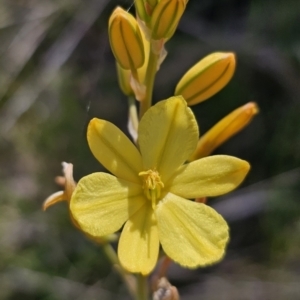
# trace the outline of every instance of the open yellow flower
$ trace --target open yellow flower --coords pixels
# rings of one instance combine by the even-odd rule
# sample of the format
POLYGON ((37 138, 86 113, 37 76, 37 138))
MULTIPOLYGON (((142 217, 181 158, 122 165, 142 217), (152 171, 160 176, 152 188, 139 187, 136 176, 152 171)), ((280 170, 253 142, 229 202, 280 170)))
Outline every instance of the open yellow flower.
POLYGON ((150 273, 156 265, 160 244, 167 255, 173 260, 183 266, 193 268, 218 262, 223 256, 228 237, 228 227, 224 219, 211 207, 189 200, 206 196, 217 196, 231 191, 241 183, 250 168, 247 162, 234 157, 221 155, 208 157, 186 164, 184 164, 196 148, 199 134, 195 118, 182 96, 176 96, 160 102, 146 112, 140 122, 138 134, 138 148, 114 125, 104 120, 94 119, 89 123, 87 135, 89 146, 94 155, 113 175, 105 173, 94 173, 82 178, 79 182, 72 196, 70 207, 73 216, 83 230, 94 236, 106 235, 117 231, 124 225, 118 247, 118 254, 122 266, 129 271, 145 274, 150 273))

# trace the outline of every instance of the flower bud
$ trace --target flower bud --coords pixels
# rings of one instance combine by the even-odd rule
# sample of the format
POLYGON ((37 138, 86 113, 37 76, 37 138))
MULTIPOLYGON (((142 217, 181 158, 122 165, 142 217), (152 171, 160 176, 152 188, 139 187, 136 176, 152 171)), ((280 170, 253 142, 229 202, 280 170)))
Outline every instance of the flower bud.
POLYGON ((213 53, 207 56, 192 67, 181 79, 177 85, 175 91, 175 95, 182 95, 189 105, 194 105, 205 100, 209 98, 218 92, 229 82, 233 75, 235 68, 235 57, 233 53, 228 53, 216 52, 218 53, 213 53))
POLYGON ((150 44, 146 38, 144 33, 141 29, 141 34, 144 47, 144 55, 145 57, 144 64, 136 70, 137 77, 134 77, 131 71, 123 69, 118 62, 116 63, 117 69, 118 79, 119 85, 123 93, 128 96, 135 95, 136 100, 140 100, 144 98, 145 91, 146 87, 145 88, 144 82, 148 65, 149 58, 150 44))
POLYGON ((135 18, 130 14, 121 8, 117 7, 112 14, 109 20, 109 37, 111 48, 116 59, 122 68, 128 70, 132 70, 140 68, 144 63, 145 58, 144 53, 144 47, 142 38, 139 26, 135 18))
POLYGON ((149 16, 146 7, 146 3, 144 3, 144 0, 135 0, 134 2, 136 14, 138 19, 143 20, 141 21, 148 22, 149 20, 149 16))
POLYGON ((167 39, 167 40, 171 38, 175 31, 186 6, 186 0, 161 0, 154 8, 151 18, 150 23, 150 28, 152 31, 151 38, 154 40, 167 39))
POLYGON ((145 3, 146 6, 148 6, 148 10, 151 11, 153 10, 158 3, 160 1, 156 0, 146 0, 145 3))
POLYGON ((191 161, 210 155, 213 150, 225 142, 230 138, 247 126, 253 118, 259 111, 259 110, 255 102, 250 102, 245 105, 235 110, 229 114, 220 121, 201 137, 198 142, 196 150, 192 156, 189 160, 191 161))
POLYGON ((121 89, 123 93, 127 96, 134 95, 134 93, 131 87, 130 82, 130 78, 131 74, 130 70, 126 70, 121 67, 117 61, 116 64, 118 78, 118 82, 121 89))

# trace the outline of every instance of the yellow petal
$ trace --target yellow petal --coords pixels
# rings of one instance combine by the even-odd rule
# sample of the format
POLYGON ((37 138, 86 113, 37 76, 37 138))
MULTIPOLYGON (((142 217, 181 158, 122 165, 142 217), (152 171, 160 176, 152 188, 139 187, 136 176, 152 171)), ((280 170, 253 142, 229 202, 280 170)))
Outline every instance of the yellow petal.
POLYGON ((180 167, 174 175, 173 181, 170 181, 170 192, 175 194, 184 198, 199 198, 207 196, 218 196, 229 192, 236 188, 244 179, 250 168, 249 162, 230 156, 222 155, 216 155, 203 158, 180 167))
POLYGON ((150 204, 149 202, 127 220, 121 235, 118 247, 118 256, 123 267, 128 271, 134 273, 141 273, 145 275, 149 274, 154 268, 158 259, 159 245, 158 233, 156 219, 150 204))
POLYGON ((192 161, 208 155, 216 148, 220 145, 225 142, 231 137, 240 131, 249 124, 249 123, 258 112, 258 108, 255 102, 250 102, 240 107, 229 114, 220 121, 201 137, 198 142, 196 150, 192 156, 189 160, 192 161))
POLYGON ((67 201, 67 198, 64 192, 65 191, 59 191, 57 192, 52 194, 44 201, 43 205, 43 209, 44 211, 51 206, 59 202, 66 201, 67 201))
POLYGON ((193 268, 208 265, 219 261, 224 255, 225 247, 229 238, 227 223, 215 210, 204 204, 190 201, 171 194, 168 194, 158 205, 155 212, 157 218, 159 233, 159 239, 166 254, 173 260, 183 266, 193 268))
POLYGON ((141 186, 124 180, 118 179, 115 177, 106 173, 94 173, 82 178, 79 182, 72 196, 70 204, 70 210, 73 217, 83 231, 93 236, 97 237, 113 233, 119 229, 131 215, 135 213, 147 200, 144 198, 141 186))
POLYGON ((176 169, 187 160, 187 159, 195 150, 199 134, 197 124, 194 116, 192 112, 187 106, 185 100, 180 97, 172 97, 164 101, 161 101, 147 111, 141 120, 139 127, 139 133, 138 142, 143 160, 144 170, 156 169, 159 173, 163 182, 167 181, 176 169))
POLYGON ((89 146, 93 154, 103 166, 116 176, 123 179, 137 183, 141 182, 138 174, 142 169, 142 162, 140 153, 134 145, 123 132, 110 122, 94 118, 89 123, 87 135, 89 146))

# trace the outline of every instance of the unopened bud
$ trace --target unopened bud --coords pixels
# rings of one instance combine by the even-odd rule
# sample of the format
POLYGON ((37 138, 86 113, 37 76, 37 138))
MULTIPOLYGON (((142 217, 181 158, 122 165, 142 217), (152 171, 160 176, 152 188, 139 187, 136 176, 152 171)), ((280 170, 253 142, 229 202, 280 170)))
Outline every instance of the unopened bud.
POLYGON ((145 3, 146 7, 147 5, 151 11, 153 10, 158 3, 160 1, 156 0, 146 0, 145 3))
POLYGON ((234 73, 235 67, 235 57, 233 53, 226 53, 216 52, 218 53, 213 53, 207 56, 192 67, 181 79, 177 85, 175 91, 175 95, 182 95, 189 105, 194 105, 203 101, 209 98, 218 92, 229 82, 232 77, 234 73))
POLYGON ((145 58, 144 53, 144 48, 143 41, 140 30, 139 26, 135 18, 130 14, 121 8, 117 7, 112 14, 109 20, 109 37, 111 48, 116 59, 122 68, 128 70, 132 70, 140 68, 144 63, 145 58))
POLYGON ((144 0, 135 0, 134 2, 136 14, 139 19, 145 22, 148 22, 149 20, 149 15, 148 11, 146 7, 146 4, 144 0))
POLYGON ((210 155, 212 151, 247 126, 253 118, 259 111, 259 110, 255 102, 250 102, 245 105, 235 110, 229 114, 220 121, 201 137, 198 142, 196 150, 192 156, 189 160, 191 161, 210 155))
POLYGON ((151 37, 154 40, 166 39, 167 40, 171 38, 175 31, 186 6, 186 0, 161 0, 155 7, 152 14, 150 22, 150 29, 152 30, 151 37))
POLYGON ((148 65, 149 58, 150 44, 146 38, 144 32, 141 30, 142 41, 144 46, 144 57, 145 57, 143 65, 134 72, 134 73, 121 67, 119 63, 116 64, 117 68, 118 79, 119 85, 123 93, 128 96, 134 95, 137 100, 143 99, 145 94, 146 88, 144 82, 148 65))
POLYGON ((123 93, 127 96, 134 95, 134 93, 131 87, 130 82, 131 71, 130 70, 126 70, 121 67, 117 61, 116 63, 117 72, 118 78, 118 82, 121 89, 123 93))

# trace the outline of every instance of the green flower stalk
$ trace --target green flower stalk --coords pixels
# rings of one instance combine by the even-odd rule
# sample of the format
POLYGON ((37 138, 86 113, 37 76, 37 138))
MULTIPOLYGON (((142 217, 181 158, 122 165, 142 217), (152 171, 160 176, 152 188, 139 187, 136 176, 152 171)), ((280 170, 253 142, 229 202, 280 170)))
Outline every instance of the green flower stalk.
POLYGON ((115 8, 109 19, 109 39, 112 51, 115 57, 119 86, 128 99, 128 127, 132 140, 113 124, 105 120, 95 118, 90 121, 87 130, 87 140, 92 153, 95 157, 109 173, 97 172, 84 176, 77 184, 73 178, 73 164, 63 163, 63 176, 58 180, 64 189, 49 196, 43 204, 44 210, 60 201, 67 201, 72 223, 88 237, 100 245, 126 284, 131 294, 138 300, 148 300, 149 293, 147 277, 155 268, 162 251, 166 256, 163 273, 159 271, 154 289, 153 299, 161 299, 162 291, 169 293, 168 300, 179 300, 178 291, 163 276, 171 260, 187 268, 202 267, 216 263, 224 257, 229 237, 229 229, 225 220, 211 207, 205 204, 207 197, 213 197, 225 194, 233 190, 241 184, 250 169, 249 162, 225 154, 206 157, 217 147, 246 126, 258 111, 256 104, 251 102, 239 108, 224 118, 199 139, 199 130, 197 121, 190 107, 211 97, 223 88, 233 76, 235 68, 235 57, 233 53, 216 52, 205 57, 188 70, 178 83, 173 97, 163 100, 152 106, 153 101, 152 97, 156 74, 167 53, 164 47, 165 43, 172 37, 185 10, 188 0, 135 0, 136 18, 120 7, 115 8), (109 243, 118 240, 118 254, 109 243))

